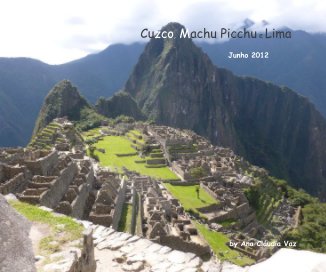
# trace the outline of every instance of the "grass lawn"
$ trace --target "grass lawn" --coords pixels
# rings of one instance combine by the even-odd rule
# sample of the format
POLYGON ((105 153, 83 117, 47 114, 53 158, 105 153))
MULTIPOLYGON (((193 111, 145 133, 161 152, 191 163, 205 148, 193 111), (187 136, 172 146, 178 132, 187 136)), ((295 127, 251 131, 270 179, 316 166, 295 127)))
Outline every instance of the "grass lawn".
POLYGON ((139 172, 140 174, 154 177, 167 180, 172 179, 179 179, 168 167, 156 168, 147 168, 145 162, 141 163, 136 163, 135 161, 144 160, 137 155, 117 157, 116 154, 125 154, 137 152, 131 146, 131 142, 126 138, 122 136, 106 136, 95 144, 94 145, 95 147, 105 149, 105 153, 100 152, 96 150, 94 154, 98 155, 101 165, 110 167, 113 170, 117 169, 120 173, 122 170, 122 166, 130 170, 139 172))
POLYGON ((23 202, 17 201, 10 201, 10 205, 14 208, 21 214, 31 221, 45 224, 49 225, 51 231, 50 235, 40 240, 39 247, 41 254, 48 255, 61 250, 65 243, 79 239, 82 237, 82 232, 84 228, 73 220, 72 218, 65 216, 57 216, 50 212, 41 209, 36 206, 28 204, 23 202))
POLYGON ((190 209, 195 209, 200 208, 211 205, 211 204, 218 203, 218 201, 208 194, 204 189, 200 188, 199 193, 199 199, 197 196, 196 187, 197 189, 198 185, 194 185, 184 186, 174 185, 167 183, 164 184, 167 189, 174 197, 180 201, 185 210, 190 209))
POLYGON ((90 139, 94 137, 102 135, 100 133, 101 127, 97 128, 95 128, 82 133, 82 135, 84 139, 85 140, 90 139))
POLYGON ((132 210, 132 205, 130 204, 125 203, 123 206, 122 214, 119 222, 118 231, 125 232, 131 232, 131 228, 132 210))
POLYGON ((235 250, 231 250, 226 244, 229 240, 229 238, 225 235, 223 233, 212 231, 208 229, 203 225, 196 222, 193 222, 200 233, 205 239, 212 249, 218 258, 222 260, 226 260, 241 266, 250 265, 256 262, 255 261, 248 257, 243 255, 239 252, 235 250))
POLYGON ((132 130, 128 132, 128 135, 131 139, 136 140, 137 140, 138 143, 142 144, 146 143, 145 142, 143 138, 139 139, 139 136, 142 136, 141 132, 137 130, 132 130))

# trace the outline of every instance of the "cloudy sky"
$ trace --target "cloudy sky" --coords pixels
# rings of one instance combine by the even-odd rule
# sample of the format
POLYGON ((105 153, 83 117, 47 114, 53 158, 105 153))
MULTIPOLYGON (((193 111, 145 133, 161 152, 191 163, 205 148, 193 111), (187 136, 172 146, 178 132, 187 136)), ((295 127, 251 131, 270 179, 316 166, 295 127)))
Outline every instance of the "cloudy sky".
POLYGON ((76 59, 103 49, 113 43, 129 43, 140 40, 140 30, 146 27, 155 30, 171 21, 178 21, 191 30, 196 30, 204 27, 214 30, 223 27, 235 27, 248 17, 256 22, 266 20, 274 26, 287 26, 293 29, 301 29, 311 32, 326 32, 326 1, 320 0, 272 0, 268 1, 248 0, 206 0, 202 1, 188 0, 166 0, 162 1, 154 0, 119 0, 115 1, 103 0, 58 0, 54 1, 46 0, 12 0, 1 2, 0 15, 1 40, 0 45, 0 57, 32 57, 51 64, 57 64, 76 59))

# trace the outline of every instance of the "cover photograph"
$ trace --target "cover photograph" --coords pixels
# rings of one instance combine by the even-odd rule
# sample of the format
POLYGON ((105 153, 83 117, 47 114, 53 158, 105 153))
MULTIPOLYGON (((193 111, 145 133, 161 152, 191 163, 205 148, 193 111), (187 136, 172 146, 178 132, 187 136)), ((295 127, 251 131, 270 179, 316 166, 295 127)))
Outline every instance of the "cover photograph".
POLYGON ((0 272, 296 272, 326 272, 326 2, 320 0, 282 1, 194 0, 76 1, 13 0, 2 3, 0 11, 1 34, 0 53, 0 272))

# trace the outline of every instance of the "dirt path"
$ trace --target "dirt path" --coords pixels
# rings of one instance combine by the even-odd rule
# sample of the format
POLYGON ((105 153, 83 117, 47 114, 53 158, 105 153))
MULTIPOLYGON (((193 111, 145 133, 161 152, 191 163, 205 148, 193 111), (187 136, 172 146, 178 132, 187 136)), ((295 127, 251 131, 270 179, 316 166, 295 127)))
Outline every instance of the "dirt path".
POLYGON ((33 222, 29 235, 30 239, 32 240, 33 250, 35 255, 38 255, 39 249, 39 243, 41 239, 49 235, 50 233, 50 229, 48 225, 46 224, 44 224, 33 222))

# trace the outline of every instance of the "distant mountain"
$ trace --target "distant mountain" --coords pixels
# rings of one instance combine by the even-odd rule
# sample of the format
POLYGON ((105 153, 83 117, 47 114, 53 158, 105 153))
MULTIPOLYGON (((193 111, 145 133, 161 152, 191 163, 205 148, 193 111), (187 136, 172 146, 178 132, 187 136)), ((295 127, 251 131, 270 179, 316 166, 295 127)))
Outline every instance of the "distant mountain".
MULTIPOLYGON (((213 143, 230 147, 253 163, 269 169, 273 175, 287 179, 294 185, 305 189, 309 192, 322 198, 326 198, 326 131, 326 121, 308 100, 288 88, 284 88, 253 78, 245 78, 236 76, 230 71, 216 68, 206 54, 189 39, 180 39, 152 39, 147 45, 125 86, 125 91, 131 94, 147 117, 159 123, 180 128, 191 129, 200 134, 209 138, 213 143)), ((176 38, 183 27, 176 23, 170 23, 161 30, 175 31, 176 38)))
POLYGON ((316 106, 321 113, 326 116, 326 52, 326 34, 310 34, 303 31, 292 31, 292 39, 234 39, 224 43, 215 44, 201 43, 200 46, 217 66, 227 68, 239 75, 253 76, 261 79, 270 81, 279 85, 284 85, 309 98, 316 106), (248 53, 249 59, 231 59, 227 57, 230 51, 237 53, 241 52, 248 53), (251 52, 269 52, 269 59, 254 59, 250 58, 251 52))
POLYGON ((56 82, 67 79, 72 81, 86 98, 93 103, 101 96, 108 97, 123 86, 139 56, 143 48, 143 44, 136 43, 131 45, 125 45, 119 44, 110 46, 102 52, 88 56, 79 60, 61 65, 49 65, 36 60, 25 58, 0 58, 0 146, 12 146, 19 145, 23 146, 27 144, 31 137, 34 125, 44 99, 48 92, 56 82))
MULTIPOLYGON (((93 54, 81 59, 61 65, 48 65, 39 61, 25 58, 0 58, 0 124, 1 128, 0 133, 0 146, 26 145, 31 136, 34 124, 43 101, 49 89, 57 82, 64 79, 71 80, 92 104, 101 96, 110 97, 113 93, 122 88, 146 44, 135 43, 130 45, 115 44, 97 54, 93 54)), ((271 81, 278 84, 287 86, 310 99, 322 114, 326 116, 326 58, 325 50, 326 46, 326 34, 311 34, 301 31, 293 31, 292 39, 283 40, 273 39, 266 40, 262 39, 237 39, 217 44, 197 43, 218 67, 224 67, 231 70, 239 75, 248 75, 271 81), (263 60, 227 59, 228 51, 238 52, 269 51, 269 60, 263 60)), ((246 25, 250 26, 251 22, 249 20, 246 25)))
POLYGON ((96 54, 89 55, 84 58, 58 66, 53 66, 54 73, 57 80, 68 79, 75 83, 80 91, 91 103, 95 103, 99 97, 110 97, 117 91, 122 88, 129 75, 137 61, 145 45, 138 43, 134 43, 130 45, 117 44, 110 46, 103 51, 96 54))
POLYGON ((48 94, 45 99, 42 107, 38 116, 35 126, 33 134, 35 135, 53 121, 53 119, 58 118, 67 117, 71 121, 77 122, 79 126, 87 126, 91 127, 97 125, 99 125, 103 117, 96 113, 95 109, 89 105, 85 98, 82 97, 76 87, 72 86, 71 82, 67 80, 63 80, 54 86, 48 94), (92 124, 92 122, 99 122, 96 124, 92 124))
POLYGON ((26 145, 31 136, 35 121, 43 100, 48 90, 53 86, 55 82, 52 78, 51 72, 48 65, 36 60, 21 58, 10 59, 4 58, 0 58, 0 124, 1 128, 0 133, 0 146, 22 145, 26 145))

